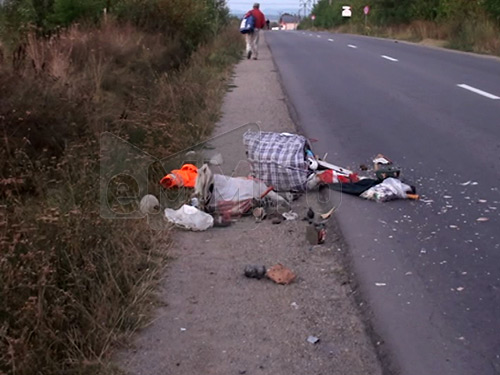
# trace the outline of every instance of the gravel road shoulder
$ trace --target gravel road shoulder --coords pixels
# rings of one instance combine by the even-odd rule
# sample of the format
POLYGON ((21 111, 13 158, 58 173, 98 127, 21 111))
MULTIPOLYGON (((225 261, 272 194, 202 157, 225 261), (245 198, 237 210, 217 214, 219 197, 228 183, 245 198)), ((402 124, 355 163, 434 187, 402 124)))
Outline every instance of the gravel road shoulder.
MULTIPOLYGON (((293 210, 299 214, 299 220, 283 222, 275 226, 269 219, 257 224, 252 217, 243 218, 229 227, 212 229, 200 233, 176 231, 170 253, 173 259, 167 271, 160 290, 160 304, 150 325, 136 334, 130 346, 117 354, 117 364, 127 372, 134 375, 259 374, 287 375, 294 374, 374 374, 382 374, 375 352, 354 304, 348 274, 343 266, 346 249, 332 219, 328 225, 328 235, 325 245, 311 246, 305 238, 306 223, 301 220, 310 201, 303 196, 293 203, 293 210), (248 279, 242 275, 246 264, 262 264, 268 267, 280 262, 298 274, 295 282, 286 286, 275 284, 269 280, 248 279), (306 341, 309 335, 319 337, 319 342, 313 344, 306 341)), ((248 122, 259 122, 262 130, 296 132, 295 127, 290 118, 277 73, 263 35, 259 60, 243 60, 236 66, 233 83, 223 103, 223 115, 216 130, 216 135, 233 134, 232 138, 240 138, 232 130, 248 122)), ((245 160, 242 142, 221 136, 227 152, 223 154, 226 160, 245 160)), ((230 168, 232 174, 239 168, 230 168)))

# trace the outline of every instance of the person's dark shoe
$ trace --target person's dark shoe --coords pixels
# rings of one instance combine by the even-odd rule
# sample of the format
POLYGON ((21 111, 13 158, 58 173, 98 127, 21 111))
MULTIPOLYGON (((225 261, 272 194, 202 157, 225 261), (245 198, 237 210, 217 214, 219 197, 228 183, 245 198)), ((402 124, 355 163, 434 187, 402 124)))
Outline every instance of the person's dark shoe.
POLYGON ((252 51, 248 51, 247 55, 247 59, 250 59, 252 54, 252 51))
POLYGON ((259 58, 255 57, 252 59, 256 60, 259 58))

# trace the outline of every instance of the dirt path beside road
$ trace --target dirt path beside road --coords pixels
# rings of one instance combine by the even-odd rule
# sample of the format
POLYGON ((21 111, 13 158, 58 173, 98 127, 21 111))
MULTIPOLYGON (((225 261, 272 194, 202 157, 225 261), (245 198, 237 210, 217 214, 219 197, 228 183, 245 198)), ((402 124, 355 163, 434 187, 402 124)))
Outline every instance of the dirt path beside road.
MULTIPOLYGON (((372 345, 350 295, 352 291, 346 270, 342 266, 343 253, 347 251, 332 221, 328 224, 328 236, 325 244, 311 247, 305 237, 306 223, 300 220, 283 222, 275 226, 269 219, 257 224, 252 217, 246 217, 227 228, 213 228, 203 233, 176 231, 170 254, 173 258, 162 285, 161 298, 164 306, 159 307, 151 324, 140 332, 129 348, 118 355, 118 363, 125 371, 135 375, 270 374, 274 375, 309 374, 350 374, 377 375, 382 373, 372 345), (292 269, 297 275, 295 282, 286 286, 275 284, 268 280, 247 279, 242 275, 246 264, 262 264, 268 267, 279 262, 292 269), (311 334, 321 340, 313 345, 307 341, 311 334)), ((216 130, 217 135, 224 134, 248 122, 260 122, 263 131, 296 132, 295 127, 290 118, 269 49, 265 43, 265 34, 261 41, 260 60, 243 60, 236 68, 232 91, 227 94, 223 106, 223 115, 216 130)), ((242 140, 232 142, 221 136, 222 141, 230 151, 224 154, 224 159, 233 161, 245 159, 242 140)), ((292 203, 293 210, 303 217, 308 203, 304 196, 292 203)))

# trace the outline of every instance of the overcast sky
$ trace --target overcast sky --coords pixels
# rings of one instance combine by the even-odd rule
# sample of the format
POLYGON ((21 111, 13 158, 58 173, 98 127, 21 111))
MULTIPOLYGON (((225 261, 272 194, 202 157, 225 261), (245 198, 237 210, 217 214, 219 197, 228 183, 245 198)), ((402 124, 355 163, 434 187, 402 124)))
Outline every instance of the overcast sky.
POLYGON ((254 2, 259 2, 261 10, 265 15, 267 11, 269 13, 286 12, 290 12, 297 13, 300 5, 300 0, 248 0, 226 0, 227 4, 230 9, 232 13, 239 13, 251 9, 254 2))

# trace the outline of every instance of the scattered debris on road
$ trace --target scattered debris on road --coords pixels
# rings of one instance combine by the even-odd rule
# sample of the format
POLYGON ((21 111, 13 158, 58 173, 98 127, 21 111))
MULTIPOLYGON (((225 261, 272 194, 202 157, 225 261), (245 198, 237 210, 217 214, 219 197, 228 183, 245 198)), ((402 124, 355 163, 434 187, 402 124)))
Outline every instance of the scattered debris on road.
POLYGON ((308 337, 307 340, 309 343, 314 344, 318 343, 321 340, 317 337, 312 335, 308 337))
POLYGON ((288 211, 290 212, 284 212, 282 215, 285 219, 290 221, 295 220, 298 218, 298 214, 292 211, 288 211))
POLYGON ((245 267, 244 271, 244 275, 249 278, 253 278, 260 279, 267 275, 266 274, 267 271, 265 266, 263 264, 262 266, 256 265, 249 265, 245 267))
MULTIPOLYGON (((185 204, 176 210, 169 208, 165 208, 165 216, 168 221, 179 227, 196 231, 205 230, 213 226, 222 227, 231 225, 232 221, 244 215, 253 215, 257 223, 269 218, 273 224, 297 220, 299 215, 291 209, 291 203, 299 195, 311 190, 316 190, 324 187, 378 202, 384 202, 396 199, 419 199, 415 187, 405 183, 400 179, 401 171, 390 159, 379 153, 373 160, 374 178, 360 176, 349 169, 332 164, 314 154, 308 140, 301 135, 288 133, 258 132, 249 130, 243 134, 243 142, 251 169, 251 176, 237 177, 213 173, 209 165, 220 166, 223 162, 222 154, 217 154, 206 160, 201 167, 187 163, 169 173, 161 179, 160 185, 167 190, 182 188, 191 188, 190 204, 185 204)), ((310 224, 306 229, 306 240, 313 245, 325 243, 326 233, 326 223, 336 209, 334 207, 325 213, 316 212, 310 207, 304 218, 310 224)), ((145 214, 152 214, 161 205, 153 195, 147 195, 141 201, 141 211, 145 214)), ((478 223, 488 218, 477 218, 478 223)), ((363 165, 363 170, 367 171, 368 167, 363 165)))
POLYGON ((247 265, 244 270, 244 275, 248 278, 255 278, 260 280, 265 276, 276 283, 285 285, 289 284, 295 280, 296 276, 291 270, 284 266, 280 263, 278 263, 267 270, 264 265, 247 265))
POLYGON ((291 270, 282 265, 279 263, 267 270, 266 276, 273 281, 279 284, 285 285, 289 284, 295 280, 296 276, 291 270))
POLYGON ((324 226, 325 225, 309 225, 306 229, 306 238, 308 242, 312 245, 316 245, 325 243, 326 237, 326 230, 324 226))
POLYGON ((214 225, 214 220, 212 216, 190 205, 185 204, 177 210, 175 210, 168 208, 165 209, 165 216, 168 221, 183 228, 195 231, 202 231, 208 229, 214 225))

